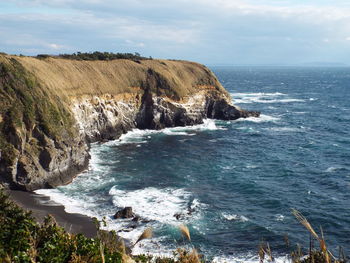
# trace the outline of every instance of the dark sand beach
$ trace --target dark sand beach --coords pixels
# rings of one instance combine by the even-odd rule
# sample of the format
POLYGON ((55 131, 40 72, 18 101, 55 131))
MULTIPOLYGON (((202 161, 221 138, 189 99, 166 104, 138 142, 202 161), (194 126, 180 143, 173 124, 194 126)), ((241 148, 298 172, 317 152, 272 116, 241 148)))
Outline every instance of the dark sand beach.
POLYGON ((59 225, 65 228, 65 230, 71 233, 82 233, 89 237, 95 237, 96 233, 96 228, 92 218, 79 214, 73 214, 67 213, 62 205, 57 204, 50 201, 48 197, 43 196, 30 192, 19 191, 15 190, 9 191, 11 199, 17 203, 20 206, 26 210, 31 210, 35 218, 41 223, 45 217, 50 214, 54 217, 59 225))

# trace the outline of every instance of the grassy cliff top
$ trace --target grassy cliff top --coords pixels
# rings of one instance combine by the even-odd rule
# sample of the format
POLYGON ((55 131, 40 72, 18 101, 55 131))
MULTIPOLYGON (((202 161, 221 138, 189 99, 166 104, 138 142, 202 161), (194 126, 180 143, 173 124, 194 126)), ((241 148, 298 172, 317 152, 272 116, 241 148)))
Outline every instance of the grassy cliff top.
POLYGON ((137 93, 144 89, 149 87, 153 92, 178 100, 196 93, 201 89, 214 89, 223 94, 229 98, 228 94, 211 71, 203 65, 197 63, 185 61, 163 60, 148 59, 146 60, 134 60, 120 59, 105 61, 99 60, 89 61, 49 57, 45 58, 40 58, 17 56, 1 55, 3 56, 17 60, 23 67, 34 75, 42 84, 61 97, 77 97, 87 95, 99 95, 106 94, 117 95, 123 93, 137 93))

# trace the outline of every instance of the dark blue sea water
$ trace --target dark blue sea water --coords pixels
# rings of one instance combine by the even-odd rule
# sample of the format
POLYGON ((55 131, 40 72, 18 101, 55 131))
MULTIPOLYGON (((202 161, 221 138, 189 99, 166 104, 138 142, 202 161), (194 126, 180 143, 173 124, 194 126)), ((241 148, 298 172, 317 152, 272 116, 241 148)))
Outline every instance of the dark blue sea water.
POLYGON ((67 212, 77 212, 101 218, 107 216, 108 228, 118 230, 121 235, 134 240, 150 225, 154 228, 155 236, 152 240, 143 242, 134 248, 134 253, 167 252, 185 244, 177 228, 180 223, 185 223, 190 229, 193 246, 218 261, 224 259, 228 262, 243 261, 258 261, 257 256, 258 247, 261 240, 268 241, 275 257, 281 257, 288 252, 284 241, 286 234, 292 246, 298 243, 308 248, 309 234, 290 212, 292 208, 299 210, 309 221, 318 233, 322 227, 328 245, 335 253, 339 244, 350 255, 350 68, 308 68, 218 67, 213 70, 225 88, 231 93, 236 105, 246 109, 262 111, 261 118, 251 118, 228 122, 208 120, 202 125, 192 127, 168 129, 160 131, 132 131, 117 141, 93 145, 91 167, 71 184, 54 190, 38 190, 43 194, 50 195, 52 200, 65 204, 67 212), (140 224, 134 229, 135 223, 128 221, 116 221, 110 218, 117 209, 126 206, 132 206, 134 211, 149 222, 140 224), (181 214, 180 220, 175 219, 174 214, 181 214))

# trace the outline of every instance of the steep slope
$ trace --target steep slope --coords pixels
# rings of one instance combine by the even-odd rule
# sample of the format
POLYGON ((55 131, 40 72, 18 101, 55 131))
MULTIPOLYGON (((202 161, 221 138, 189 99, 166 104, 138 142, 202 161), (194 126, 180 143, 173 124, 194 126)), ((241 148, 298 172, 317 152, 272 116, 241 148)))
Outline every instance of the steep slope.
POLYGON ((160 129, 166 127, 190 125, 202 123, 203 118, 232 119, 250 116, 258 116, 260 113, 244 111, 232 105, 230 97, 211 71, 204 66, 193 62, 160 60, 144 60, 138 61, 124 60, 102 61, 82 61, 53 58, 41 59, 0 55, 0 180, 10 186, 30 190, 45 187, 51 187, 67 183, 80 171, 86 168, 89 157, 89 142, 114 139, 134 128, 160 129))
POLYGON ((59 97, 48 90, 14 58, 8 58, 0 57, 0 177, 1 181, 8 183, 13 187, 17 186, 23 188, 32 189, 67 183, 78 172, 85 168, 88 162, 88 147, 84 142, 84 138, 75 126, 75 120, 71 112, 61 101, 59 97))

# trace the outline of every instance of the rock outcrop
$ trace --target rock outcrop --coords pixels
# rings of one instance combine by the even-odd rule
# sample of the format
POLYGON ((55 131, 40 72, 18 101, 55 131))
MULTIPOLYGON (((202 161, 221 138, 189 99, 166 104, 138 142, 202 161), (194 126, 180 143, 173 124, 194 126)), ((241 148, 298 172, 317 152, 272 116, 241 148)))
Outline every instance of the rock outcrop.
POLYGON ((211 118, 229 120, 254 116, 260 116, 258 112, 245 111, 233 105, 228 93, 221 85, 211 71, 204 66, 196 63, 183 61, 153 60, 134 61, 126 60, 100 61, 81 61, 51 58, 43 59, 0 55, 0 182, 14 188, 29 190, 51 187, 68 183, 80 172, 86 168, 89 160, 89 146, 91 142, 111 140, 134 128, 145 129, 161 129, 167 127, 182 126, 202 123, 204 118, 211 118))
POLYGON ((115 219, 121 219, 134 218, 135 216, 135 215, 132 210, 132 207, 126 207, 122 209, 118 211, 117 211, 113 217, 115 219))

